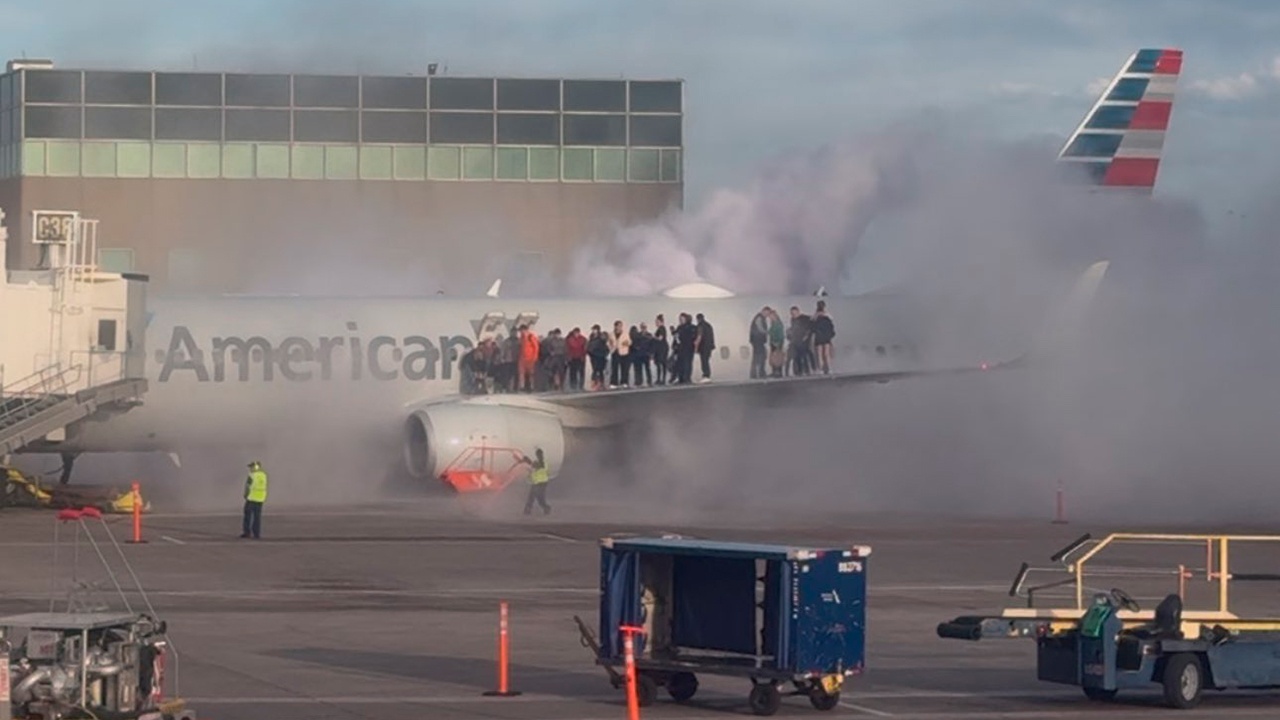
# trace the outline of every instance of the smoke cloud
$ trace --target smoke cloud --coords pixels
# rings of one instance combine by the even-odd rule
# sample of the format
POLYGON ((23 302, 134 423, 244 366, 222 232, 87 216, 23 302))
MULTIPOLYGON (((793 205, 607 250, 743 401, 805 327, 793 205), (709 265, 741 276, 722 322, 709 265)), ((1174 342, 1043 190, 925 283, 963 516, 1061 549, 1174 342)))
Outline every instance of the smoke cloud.
MULTIPOLYGON (((1190 202, 1170 198, 1083 192, 1064 188, 1052 162, 1055 146, 1001 143, 932 121, 899 126, 781 162, 739 189, 717 192, 703 208, 606 238, 578 256, 578 271, 593 291, 649 292, 662 286, 698 278, 760 293, 802 292, 841 281, 891 287, 929 315, 926 344, 948 347, 968 339, 971 351, 995 341, 1024 347, 1077 274, 1097 259, 1113 262, 1083 334, 1042 365, 975 376, 911 380, 836 393, 816 393, 776 407, 720 396, 698 413, 657 413, 610 453, 604 467, 626 467, 618 485, 594 479, 564 492, 624 502, 650 519, 693 524, 713 518, 776 518, 782 512, 918 512, 1051 516, 1055 487, 1063 486, 1075 517, 1130 523, 1251 521, 1265 517, 1276 500, 1280 452, 1271 436, 1280 418, 1279 342, 1267 309, 1277 302, 1275 247, 1262 233, 1217 236, 1190 202)), ((1256 224, 1267 228, 1274 209, 1256 224)))
MULTIPOLYGON (((1280 300, 1275 246, 1264 230, 1276 220, 1267 203, 1232 237, 1213 235, 1193 204, 1183 200, 1083 192, 1063 187, 1052 163, 1055 147, 1041 142, 1004 143, 930 117, 779 160, 738 188, 720 190, 699 208, 601 238, 575 257, 576 287, 585 294, 645 293, 683 281, 706 279, 745 293, 809 292, 816 287, 890 288, 925 317, 923 345, 946 348, 959 358, 1000 346, 1000 360, 1026 345, 1081 270, 1100 258, 1113 261, 1084 333, 1045 365, 971 376, 921 379, 760 401, 720 395, 695 412, 658 410, 612 440, 584 448, 552 489, 552 503, 578 504, 574 518, 695 525, 723 521, 775 522, 786 514, 928 512, 1049 517, 1056 485, 1063 483, 1073 518, 1132 523, 1251 521, 1262 518, 1275 503, 1280 447, 1272 437, 1280 419, 1279 342, 1269 310, 1280 300)), ((336 416, 313 404, 292 403, 265 442, 261 458, 272 470, 281 504, 348 503, 402 497, 385 489, 386 467, 398 461, 399 418, 336 416)), ((240 450, 193 462, 185 457, 180 506, 225 507, 238 499, 245 455, 240 450)), ((837 332, 855 337, 859 331, 836 317, 837 332)), ((323 252, 308 256, 324 267, 323 252)))

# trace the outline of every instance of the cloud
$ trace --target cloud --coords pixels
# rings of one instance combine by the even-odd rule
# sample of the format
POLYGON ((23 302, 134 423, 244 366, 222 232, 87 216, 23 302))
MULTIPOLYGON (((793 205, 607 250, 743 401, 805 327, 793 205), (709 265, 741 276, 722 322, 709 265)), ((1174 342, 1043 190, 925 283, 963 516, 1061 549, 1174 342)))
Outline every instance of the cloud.
POLYGON ((1258 79, 1253 73, 1243 72, 1233 77, 1229 76, 1194 81, 1189 85, 1192 91, 1202 93, 1215 100, 1241 100, 1256 95, 1262 87, 1258 79))

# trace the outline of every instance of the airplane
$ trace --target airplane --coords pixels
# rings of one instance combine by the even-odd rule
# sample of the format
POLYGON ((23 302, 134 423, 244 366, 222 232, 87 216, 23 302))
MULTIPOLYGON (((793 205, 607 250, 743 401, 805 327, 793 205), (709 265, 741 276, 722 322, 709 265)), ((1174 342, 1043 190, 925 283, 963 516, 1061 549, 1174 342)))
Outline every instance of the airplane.
MULTIPOLYGON (((1033 349, 1013 360, 937 365, 926 335, 935 311, 892 295, 870 294, 842 297, 819 291, 837 325, 835 355, 838 371, 826 375, 749 381, 748 329, 753 317, 767 304, 785 318, 793 305, 810 314, 817 296, 741 297, 709 283, 689 283, 650 297, 524 300, 501 297, 499 280, 478 298, 206 297, 159 296, 150 298, 146 339, 148 391, 139 407, 104 419, 88 419, 68 429, 64 440, 33 445, 26 451, 63 453, 65 483, 76 455, 88 452, 178 452, 202 447, 253 448, 275 428, 306 427, 313 422, 356 426, 395 436, 401 468, 416 480, 440 479, 445 469, 476 444, 510 447, 529 457, 541 447, 553 477, 561 470, 574 433, 615 427, 659 404, 718 394, 748 399, 809 390, 832 393, 836 388, 950 373, 980 372, 1020 365, 1051 350, 1054 339, 1078 323, 1108 268, 1104 260, 1087 268, 1033 349), (717 340, 712 383, 591 392, 461 395, 459 358, 479 341, 527 324, 542 336, 552 328, 589 330, 595 323, 608 330, 618 318, 628 327, 664 314, 672 327, 679 313, 702 313, 714 324, 717 340)), ((1093 188, 1153 191, 1183 52, 1175 49, 1142 49, 1130 56, 1064 145, 1058 160, 1082 169, 1093 188)))

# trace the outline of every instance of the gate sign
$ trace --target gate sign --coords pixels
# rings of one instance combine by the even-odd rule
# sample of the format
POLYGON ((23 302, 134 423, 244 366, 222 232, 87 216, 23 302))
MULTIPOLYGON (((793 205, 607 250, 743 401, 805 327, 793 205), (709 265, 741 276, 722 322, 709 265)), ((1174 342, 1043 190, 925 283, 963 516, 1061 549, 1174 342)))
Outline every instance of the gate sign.
POLYGON ((37 244, 57 244, 68 243, 72 240, 78 213, 73 211, 33 211, 33 242, 37 244))

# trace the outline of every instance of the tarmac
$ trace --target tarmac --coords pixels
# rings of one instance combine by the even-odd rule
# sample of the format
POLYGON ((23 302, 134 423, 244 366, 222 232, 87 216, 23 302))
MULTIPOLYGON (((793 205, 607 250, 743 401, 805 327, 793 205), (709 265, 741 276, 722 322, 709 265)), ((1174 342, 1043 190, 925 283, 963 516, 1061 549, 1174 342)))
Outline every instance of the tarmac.
MULTIPOLYGON (((809 545, 871 544, 867 671, 847 685, 838 709, 818 712, 803 697, 785 698, 777 717, 970 718, 1094 718, 1167 716, 1158 691, 1122 694, 1117 703, 1092 704, 1078 689, 1037 682, 1032 640, 965 642, 937 638, 936 624, 962 614, 994 612, 1015 602, 1006 592, 1021 560, 1040 562, 1082 533, 1134 529, 1053 524, 1046 519, 1018 520, 872 516, 788 517, 742 515, 716 525, 646 527, 620 522, 586 522, 596 508, 556 501, 552 516, 520 517, 517 497, 502 498, 482 513, 461 511, 456 498, 433 498, 382 506, 316 510, 267 508, 262 541, 239 539, 239 513, 154 513, 144 517, 143 544, 121 544, 176 643, 180 692, 203 717, 213 720, 340 720, 370 718, 613 720, 626 717, 625 701, 579 639, 574 614, 595 626, 600 538, 615 533, 681 532, 699 537, 809 545), (499 602, 510 602, 512 664, 509 677, 518 697, 498 698, 483 695, 496 687, 496 637, 499 602)), ((72 526, 62 526, 61 573, 51 569, 53 513, 9 509, 0 514, 0 545, 5 571, 0 578, 0 613, 47 610, 51 587, 67 588, 72 526)), ((748 716, 746 679, 705 677, 693 702, 678 705, 663 694, 641 717, 667 720, 748 716)), ((1211 691, 1198 709, 1176 713, 1182 719, 1276 716, 1280 694, 1211 691)), ((81 543, 78 572, 81 580, 105 580, 98 559, 81 543)), ((112 517, 109 524, 121 542, 130 536, 128 517, 112 517)))

